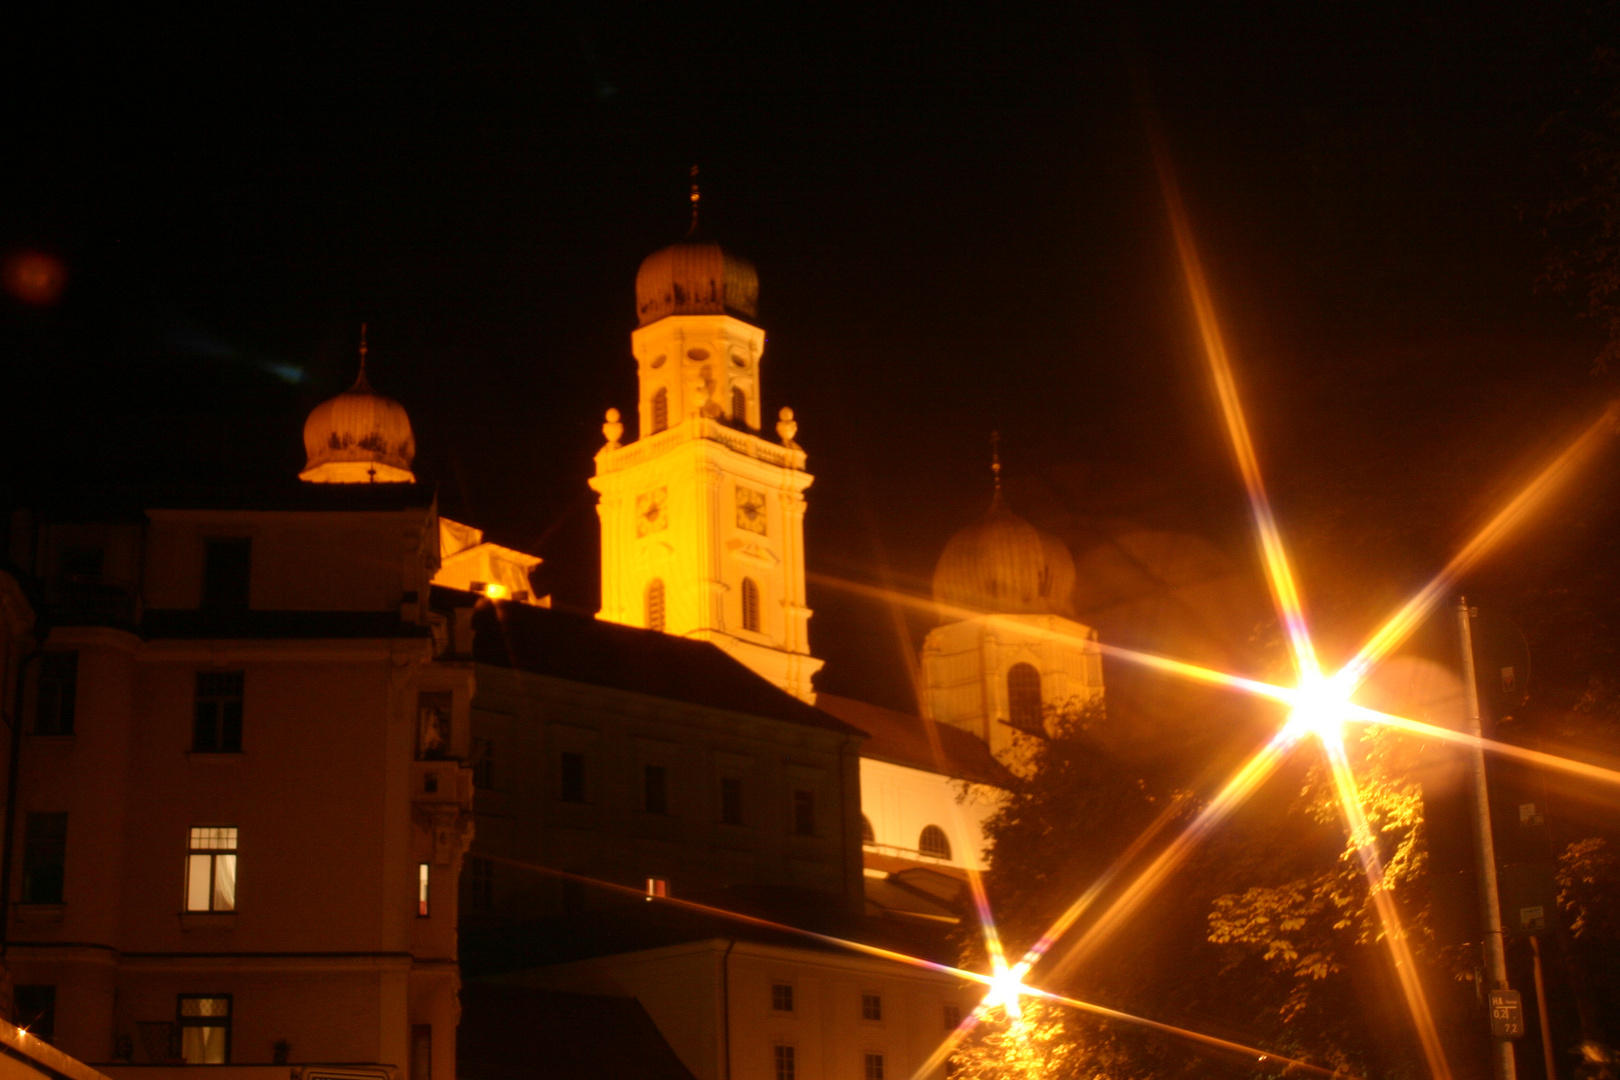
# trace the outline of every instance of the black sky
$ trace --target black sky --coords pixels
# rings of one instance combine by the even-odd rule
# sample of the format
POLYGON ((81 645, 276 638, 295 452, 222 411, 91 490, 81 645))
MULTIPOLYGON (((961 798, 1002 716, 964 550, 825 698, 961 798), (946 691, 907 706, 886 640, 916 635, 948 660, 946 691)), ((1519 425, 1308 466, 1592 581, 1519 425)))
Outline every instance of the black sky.
MULTIPOLYGON (((1516 474, 1566 434, 1612 387, 1587 373, 1597 338, 1564 298, 1536 295, 1540 213, 1564 176, 1567 149, 1538 131, 1577 92, 1601 19, 1575 3, 1487 13, 1472 4, 1225 4, 1021 9, 992 5, 837 10, 827 5, 530 7, 465 13, 428 5, 156 12, 37 4, 7 32, 0 248, 53 251, 71 275, 60 303, 34 310, 1 296, 6 476, 11 486, 169 474, 238 483, 297 472, 303 414, 352 380, 357 324, 371 323, 373 384, 408 405, 419 439, 418 475, 439 485, 445 511, 546 556, 557 596, 585 607, 595 603, 594 511, 586 485, 605 407, 634 408, 632 281, 640 258, 683 233, 687 167, 700 162, 710 229, 760 267, 765 408, 794 407, 814 474, 808 540, 812 571, 923 588, 944 540, 987 504, 989 430, 1000 428, 1014 507, 1085 554, 1142 528, 1197 536, 1262 613, 1237 489, 1202 375, 1148 157, 1137 87, 1146 87, 1182 172, 1284 517, 1338 523, 1303 559, 1322 591, 1380 603, 1411 587, 1516 474)), ((812 631, 829 689, 904 704, 892 632, 879 613, 816 587, 812 631)), ((1105 629, 1126 640, 1164 629, 1129 605, 1105 629)), ((1251 609, 1238 604, 1222 634, 1236 643, 1251 609)))

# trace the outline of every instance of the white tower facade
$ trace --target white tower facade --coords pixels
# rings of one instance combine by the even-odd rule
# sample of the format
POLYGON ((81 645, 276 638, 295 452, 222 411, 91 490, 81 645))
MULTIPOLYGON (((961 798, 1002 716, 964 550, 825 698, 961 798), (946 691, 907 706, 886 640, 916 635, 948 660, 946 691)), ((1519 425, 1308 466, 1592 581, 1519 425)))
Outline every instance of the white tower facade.
POLYGON ((790 410, 783 409, 776 443, 760 436, 759 370, 766 336, 754 323, 758 285, 754 267, 711 243, 690 238, 645 259, 637 278, 639 326, 631 336, 639 383, 639 438, 622 444, 623 425, 616 410, 610 410, 591 485, 600 494, 602 619, 710 641, 789 693, 813 702, 812 678, 822 662, 810 656, 803 548, 804 493, 811 483, 790 410))

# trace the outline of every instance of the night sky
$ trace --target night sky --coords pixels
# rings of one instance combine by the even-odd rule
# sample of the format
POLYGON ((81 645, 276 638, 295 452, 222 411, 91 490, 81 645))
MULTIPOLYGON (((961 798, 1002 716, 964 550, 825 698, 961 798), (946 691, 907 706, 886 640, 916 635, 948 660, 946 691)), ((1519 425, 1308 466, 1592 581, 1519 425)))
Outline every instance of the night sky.
MULTIPOLYGON (((1111 638, 1242 664, 1267 605, 1176 268, 1144 131, 1148 101, 1180 168, 1283 520, 1299 534, 1308 592, 1350 637, 1432 570, 1472 523, 1614 392, 1612 377, 1590 373, 1601 337, 1568 297, 1537 293, 1543 212, 1570 171, 1554 118, 1577 99, 1602 19, 1577 4, 1522 4, 1514 15, 1463 4, 1217 4, 1185 8, 918 6, 884 12, 817 5, 528 7, 460 14, 430 5, 337 6, 315 19, 274 6, 164 14, 45 4, 12 15, 6 38, 0 251, 45 250, 67 266, 66 291, 43 307, 0 296, 4 481, 21 498, 34 486, 174 477, 243 486, 297 474, 304 414, 352 381, 359 323, 370 323, 372 384, 408 407, 418 438, 417 476, 438 486, 444 511, 547 558, 546 584, 564 604, 595 610, 597 527, 587 480, 608 405, 634 413, 633 278, 641 258, 685 232, 687 169, 701 165, 707 230, 760 268, 766 416, 791 404, 810 458, 810 570, 922 592, 945 540, 989 504, 989 432, 999 428, 1013 509, 1068 541, 1083 569, 1077 607, 1111 638)), ((895 629, 884 610, 814 584, 812 634, 828 690, 909 706, 895 629)), ((1550 543, 1548 560, 1589 558, 1550 523, 1501 556, 1499 579, 1550 543)), ((1608 458, 1564 512, 1586 514, 1614 471, 1608 458)))

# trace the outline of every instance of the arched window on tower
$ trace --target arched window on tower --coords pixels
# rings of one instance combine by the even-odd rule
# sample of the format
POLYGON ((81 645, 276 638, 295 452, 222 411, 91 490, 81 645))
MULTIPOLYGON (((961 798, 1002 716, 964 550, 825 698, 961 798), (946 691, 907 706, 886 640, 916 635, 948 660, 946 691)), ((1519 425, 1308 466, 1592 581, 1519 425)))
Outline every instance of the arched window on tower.
POLYGON ((653 579, 647 586, 645 594, 645 611, 647 628, 659 631, 665 630, 665 587, 662 579, 653 579))
POLYGON ((862 840, 863 844, 875 844, 875 830, 868 816, 862 814, 862 840))
POLYGON ((943 859, 950 859, 952 854, 951 848, 947 835, 940 827, 933 825, 928 825, 922 831, 919 839, 918 850, 920 854, 943 859))
POLYGON ((667 388, 660 387, 652 397, 651 408, 651 433, 658 433, 668 428, 668 399, 667 388))
POLYGON ((750 578, 744 576, 741 586, 742 625, 745 630, 756 633, 760 632, 760 597, 758 585, 750 578))
POLYGON ((744 425, 748 424, 747 399, 745 391, 739 386, 733 386, 731 393, 731 418, 734 424, 744 425))
POLYGON ((1043 733, 1042 712, 1043 707, 1040 675, 1036 668, 1027 663, 1019 663, 1012 666, 1007 673, 1007 682, 1009 717, 1010 724, 1018 729, 1034 733, 1043 733))

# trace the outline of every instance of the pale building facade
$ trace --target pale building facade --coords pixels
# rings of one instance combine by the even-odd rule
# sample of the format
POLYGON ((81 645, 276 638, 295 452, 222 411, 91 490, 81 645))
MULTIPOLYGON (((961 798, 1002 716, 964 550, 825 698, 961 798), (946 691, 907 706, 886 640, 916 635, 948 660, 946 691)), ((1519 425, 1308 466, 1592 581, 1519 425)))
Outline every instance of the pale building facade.
POLYGON ((811 483, 790 410, 783 409, 776 443, 761 436, 760 368, 766 335, 753 321, 759 284, 753 266, 712 243, 690 238, 646 258, 637 277, 639 328, 632 333, 632 351, 637 363, 640 426, 635 440, 625 445, 619 411, 610 409, 591 485, 600 497, 602 619, 711 642, 797 698, 813 701, 812 678, 822 663, 810 655, 803 555, 804 492, 811 483))

